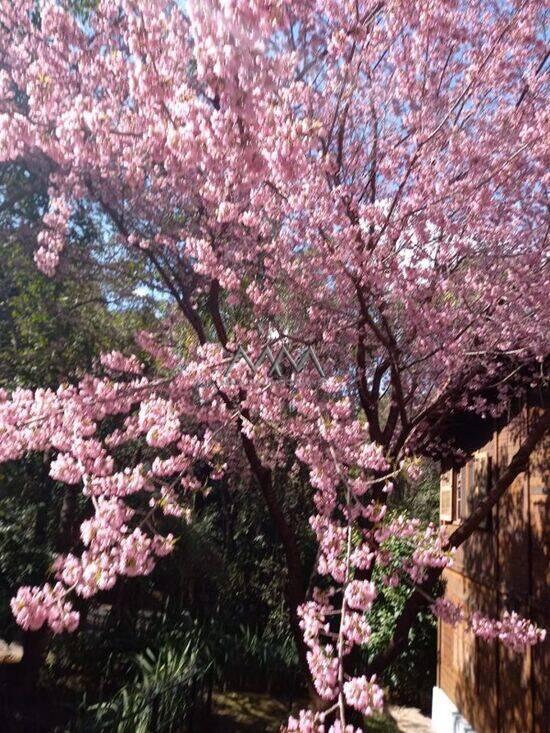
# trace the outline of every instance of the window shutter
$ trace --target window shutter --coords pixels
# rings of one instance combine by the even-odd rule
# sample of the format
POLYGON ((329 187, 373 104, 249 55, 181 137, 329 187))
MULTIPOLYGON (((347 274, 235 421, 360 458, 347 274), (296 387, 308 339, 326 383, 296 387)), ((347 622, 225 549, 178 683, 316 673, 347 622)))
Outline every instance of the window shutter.
POLYGON ((468 479, 468 466, 467 464, 458 471, 455 481, 455 519, 461 519, 466 516, 468 479))
POLYGON ((453 521, 453 471, 451 470, 442 474, 440 478, 440 519, 443 521, 453 521))

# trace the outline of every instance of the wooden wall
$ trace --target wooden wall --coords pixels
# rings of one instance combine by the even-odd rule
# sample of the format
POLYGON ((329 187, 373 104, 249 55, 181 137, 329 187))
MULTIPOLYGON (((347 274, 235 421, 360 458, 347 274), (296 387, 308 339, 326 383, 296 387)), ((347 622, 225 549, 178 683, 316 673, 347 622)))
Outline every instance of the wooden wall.
MULTIPOLYGON (((514 610, 548 629, 548 639, 523 655, 508 650, 499 642, 487 642, 475 638, 464 624, 454 628, 444 623, 439 623, 438 684, 452 700, 477 733, 550 733, 550 544, 549 540, 550 498, 548 493, 550 468, 550 440, 531 458, 528 472, 519 476, 501 500, 483 529, 477 530, 458 552, 453 566, 445 570, 446 595, 450 600, 492 616, 499 616, 503 610, 514 610)), ((528 426, 529 414, 527 410, 491 440, 461 471, 462 487, 457 487, 457 471, 453 476, 453 517, 442 524, 451 524, 460 522, 459 512, 464 516, 484 489, 473 469, 476 465, 482 475, 483 458, 490 459, 487 481, 493 481, 501 465, 506 465, 514 454, 528 426), (462 488, 462 502, 456 493, 462 488)), ((450 480, 448 476, 441 482, 444 490, 450 480)))

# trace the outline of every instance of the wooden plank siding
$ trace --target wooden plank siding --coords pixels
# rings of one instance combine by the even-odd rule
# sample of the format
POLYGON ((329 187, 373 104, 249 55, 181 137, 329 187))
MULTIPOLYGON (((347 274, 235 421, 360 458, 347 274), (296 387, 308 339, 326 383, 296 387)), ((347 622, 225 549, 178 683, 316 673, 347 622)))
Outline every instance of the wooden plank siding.
MULTIPOLYGON (((453 702, 477 733, 548 733, 550 729, 550 563, 549 522, 550 498, 548 493, 550 464, 550 440, 544 444, 531 459, 528 471, 518 477, 495 508, 489 521, 472 535, 458 551, 453 566, 444 572, 446 598, 471 610, 479 610, 491 616, 499 616, 503 610, 515 610, 549 630, 546 640, 523 655, 508 650, 499 642, 486 642, 475 637, 465 624, 454 627, 439 622, 438 663, 438 684, 453 702)), ((474 466, 481 467, 480 456, 486 461, 488 480, 494 480, 501 466, 506 465, 517 449, 532 416, 526 408, 517 418, 499 433, 495 433, 489 442, 461 468, 454 471, 453 517, 451 521, 440 520, 450 528, 470 511, 483 490, 475 476, 474 466)), ((443 489, 448 492, 449 479, 446 475, 443 489)))

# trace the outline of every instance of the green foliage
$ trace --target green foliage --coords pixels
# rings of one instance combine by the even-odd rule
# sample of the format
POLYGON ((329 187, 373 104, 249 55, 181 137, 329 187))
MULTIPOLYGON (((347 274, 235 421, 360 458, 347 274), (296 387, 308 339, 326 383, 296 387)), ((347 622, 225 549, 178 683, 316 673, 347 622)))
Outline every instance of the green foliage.
MULTIPOLYGON (((245 626, 256 629, 263 637, 282 640, 292 646, 285 595, 287 576, 285 557, 276 531, 266 511, 262 496, 254 483, 230 488, 221 483, 213 488, 207 499, 197 504, 195 514, 203 535, 209 537, 212 545, 217 548, 224 566, 216 590, 215 610, 216 621, 221 627, 234 630, 236 619, 245 626)), ((313 568, 315 557, 315 545, 313 536, 309 529, 308 519, 311 513, 311 501, 305 480, 298 477, 289 487, 277 475, 274 482, 281 508, 293 526, 307 576, 313 568)))
POLYGON ((62 495, 59 490, 55 491, 56 484, 47 476, 47 469, 41 457, 31 455, 18 465, 0 465, 0 627, 11 632, 17 632, 9 606, 9 599, 20 584, 38 584, 47 576, 55 546, 62 495))
POLYGON ((133 333, 147 322, 147 315, 126 309, 118 310, 110 309, 105 296, 93 281, 83 282, 65 281, 58 278, 50 279, 38 272, 30 254, 15 242, 8 247, 0 245, 0 256, 3 266, 0 275, 0 386, 56 386, 65 381, 73 379, 89 370, 100 352, 115 348, 123 348, 131 343, 133 333))
POLYGON ((216 677, 220 688, 262 691, 268 689, 290 690, 295 686, 298 673, 298 661, 294 642, 290 634, 275 635, 272 630, 264 630, 243 625, 232 628, 222 629, 212 629, 213 633, 209 636, 209 643, 213 653, 216 667, 216 677))
POLYGON ((421 475, 417 481, 408 481, 401 479, 396 482, 396 489, 389 502, 389 506, 408 515, 419 519, 424 522, 432 522, 437 523, 439 518, 439 465, 427 459, 422 459, 421 467, 421 475))
POLYGON ((393 720, 388 716, 376 714, 366 720, 364 726, 366 733, 399 733, 399 730, 393 720))
MULTIPOLYGON (((435 681, 436 646, 437 628, 435 619, 430 611, 423 611, 418 616, 409 633, 409 642, 405 651, 384 671, 383 682, 390 690, 392 699, 396 702, 425 708, 435 681)), ((413 548, 408 540, 392 538, 386 543, 394 559, 389 567, 375 569, 373 578, 379 590, 379 595, 373 607, 370 622, 373 633, 369 645, 369 653, 373 656, 385 649, 391 640, 398 619, 412 590, 412 584, 405 582, 404 574, 399 570, 403 560, 411 556, 413 548), (402 581, 394 588, 381 583, 381 574, 389 574, 398 573, 402 581)))
POLYGON ((91 706, 86 717, 93 717, 93 729, 99 731, 112 731, 118 733, 147 733, 151 731, 179 731, 186 716, 195 700, 197 683, 204 680, 210 668, 210 663, 204 659, 203 641, 199 632, 193 629, 187 633, 171 639, 157 650, 148 649, 134 658, 129 674, 130 680, 119 690, 112 700, 91 706))

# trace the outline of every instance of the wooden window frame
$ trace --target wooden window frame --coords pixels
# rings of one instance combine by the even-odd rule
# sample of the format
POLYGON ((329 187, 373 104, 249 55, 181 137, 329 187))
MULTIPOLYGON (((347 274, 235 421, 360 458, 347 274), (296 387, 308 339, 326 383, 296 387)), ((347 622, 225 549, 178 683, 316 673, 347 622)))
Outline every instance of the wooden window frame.
MULTIPOLYGON (((471 512, 477 505, 478 501, 485 497, 490 490, 494 476, 494 464, 492 456, 486 451, 478 451, 472 455, 471 459, 458 470, 452 469, 440 475, 439 517, 441 522, 458 524, 469 516, 471 512), (479 475, 476 463, 482 457, 486 462, 484 486, 478 485, 479 475)), ((492 531, 492 512, 481 522, 479 530, 492 531)))
POLYGON ((440 475, 440 505, 439 507, 440 521, 447 523, 453 522, 454 516, 455 475, 455 471, 451 468, 449 471, 445 472, 440 475), (447 501, 445 507, 444 498, 444 494, 450 495, 449 500, 447 501))

